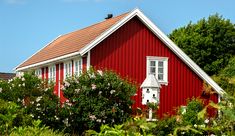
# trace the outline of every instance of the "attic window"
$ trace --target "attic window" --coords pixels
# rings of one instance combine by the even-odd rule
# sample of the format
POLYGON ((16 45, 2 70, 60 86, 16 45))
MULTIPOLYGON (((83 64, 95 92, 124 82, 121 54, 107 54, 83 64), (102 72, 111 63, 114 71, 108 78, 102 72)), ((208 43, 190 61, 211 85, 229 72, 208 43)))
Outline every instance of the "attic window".
POLYGON ((168 58, 166 57, 162 57, 148 56, 147 59, 147 73, 148 75, 152 74, 153 75, 158 79, 159 83, 163 84, 167 84, 168 82, 168 58))

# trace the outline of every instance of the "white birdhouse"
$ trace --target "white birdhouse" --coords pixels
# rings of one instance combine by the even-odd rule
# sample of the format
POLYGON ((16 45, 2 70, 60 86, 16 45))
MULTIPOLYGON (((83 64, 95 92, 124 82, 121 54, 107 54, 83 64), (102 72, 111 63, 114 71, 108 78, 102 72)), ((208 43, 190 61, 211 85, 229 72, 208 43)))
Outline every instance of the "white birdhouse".
POLYGON ((160 87, 161 87, 158 81, 154 75, 148 75, 146 79, 144 81, 141 86, 142 90, 142 103, 143 105, 147 105, 148 102, 153 103, 159 103, 160 93, 160 87))

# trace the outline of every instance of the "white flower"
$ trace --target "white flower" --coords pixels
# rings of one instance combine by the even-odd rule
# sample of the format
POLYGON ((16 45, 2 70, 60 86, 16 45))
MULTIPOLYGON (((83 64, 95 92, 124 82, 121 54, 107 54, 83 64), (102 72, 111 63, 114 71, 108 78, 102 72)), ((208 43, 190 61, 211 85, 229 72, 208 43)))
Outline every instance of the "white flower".
POLYGON ((97 70, 98 73, 102 76, 103 76, 103 71, 99 70, 97 70))
POLYGON ((104 123, 107 121, 103 120, 103 124, 104 123))
POLYGON ((67 126, 69 126, 68 119, 67 117, 64 121, 63 119, 64 124, 67 126))
POLYGON ((181 134, 185 134, 185 132, 181 132, 181 134))
POLYGON ((17 85, 20 87, 21 87, 21 84, 17 85))
POLYGON ((25 87, 25 83, 24 83, 21 85, 25 87))
POLYGON ((25 78, 24 77, 20 80, 25 81, 25 78))
POLYGON ((99 95, 103 94, 102 93, 102 91, 99 91, 99 95))
POLYGON ((111 90, 110 93, 111 94, 115 93, 116 91, 115 90, 111 90))
POLYGON ((101 119, 97 119, 96 121, 100 123, 101 123, 101 119))
POLYGON ((197 128, 197 124, 194 124, 194 127, 197 128))
POLYGON ((40 103, 39 103, 35 106, 40 106, 40 103))
POLYGON ((96 116, 94 115, 90 115, 89 117, 93 122, 96 118, 96 116))
POLYGON ((58 120, 60 119, 56 116, 54 116, 56 120, 58 120))
POLYGON ((93 91, 94 90, 96 89, 96 85, 94 84, 91 85, 93 91))
POLYGON ((1 87, 0 89, 0 93, 1 93, 3 89, 1 87))
POLYGON ((91 75, 90 73, 90 78, 95 78, 96 77, 93 72, 91 75))
POLYGON ((203 121, 207 124, 209 123, 209 119, 205 119, 207 120, 203 121))
POLYGON ((37 117, 40 118, 40 116, 37 117))
POLYGON ((29 115, 33 118, 34 118, 34 115, 32 114, 29 115))
POLYGON ((36 98, 36 102, 39 102, 42 98, 42 96, 36 98))
POLYGON ((21 101, 18 97, 17 101, 20 102, 21 101))
POLYGON ((80 92, 80 89, 75 89, 75 92, 78 93, 80 92))
POLYGON ((32 104, 34 104, 34 101, 29 102, 32 104))
POLYGON ((47 92, 48 90, 48 88, 47 88, 43 91, 47 92))
POLYGON ((69 87, 70 85, 70 83, 66 81, 63 83, 65 83, 65 87, 69 87))

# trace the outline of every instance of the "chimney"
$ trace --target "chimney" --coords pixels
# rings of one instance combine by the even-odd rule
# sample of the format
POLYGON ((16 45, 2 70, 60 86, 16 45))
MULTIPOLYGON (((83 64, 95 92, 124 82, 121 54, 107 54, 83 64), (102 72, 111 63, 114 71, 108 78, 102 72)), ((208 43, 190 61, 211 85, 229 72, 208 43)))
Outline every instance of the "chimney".
POLYGON ((113 14, 107 14, 107 17, 105 18, 106 20, 112 18, 113 16, 113 14))

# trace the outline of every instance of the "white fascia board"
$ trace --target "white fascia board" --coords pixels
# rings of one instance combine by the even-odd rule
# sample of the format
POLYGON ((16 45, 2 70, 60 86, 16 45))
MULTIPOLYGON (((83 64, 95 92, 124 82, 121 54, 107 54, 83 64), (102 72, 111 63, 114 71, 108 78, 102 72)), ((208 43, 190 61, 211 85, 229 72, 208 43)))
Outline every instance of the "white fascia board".
POLYGON ((60 35, 58 36, 47 44, 36 52, 25 60, 14 68, 13 71, 17 71, 16 72, 20 70, 16 69, 22 64, 24 63, 29 59, 35 55, 49 45, 55 41, 60 37, 62 36, 60 35))
POLYGON ((87 45, 80 50, 80 52, 82 56, 92 49, 94 47, 100 43, 102 41, 109 36, 118 29, 131 19, 136 15, 139 10, 137 9, 135 9, 131 12, 125 17, 119 21, 107 30, 104 32, 99 36, 92 41, 87 45))
POLYGON ((59 57, 44 61, 30 65, 20 68, 16 69, 17 73, 19 71, 21 71, 35 67, 42 65, 44 65, 58 61, 60 61, 64 59, 71 58, 69 57, 74 57, 80 54, 80 52, 75 52, 70 54, 64 55, 59 57))
POLYGON ((223 95, 225 93, 221 87, 214 81, 193 61, 173 42, 149 19, 139 10, 137 11, 137 15, 144 24, 159 38, 182 60, 200 77, 204 80, 210 85, 211 85, 214 90, 215 88, 215 90, 218 94, 223 95))

